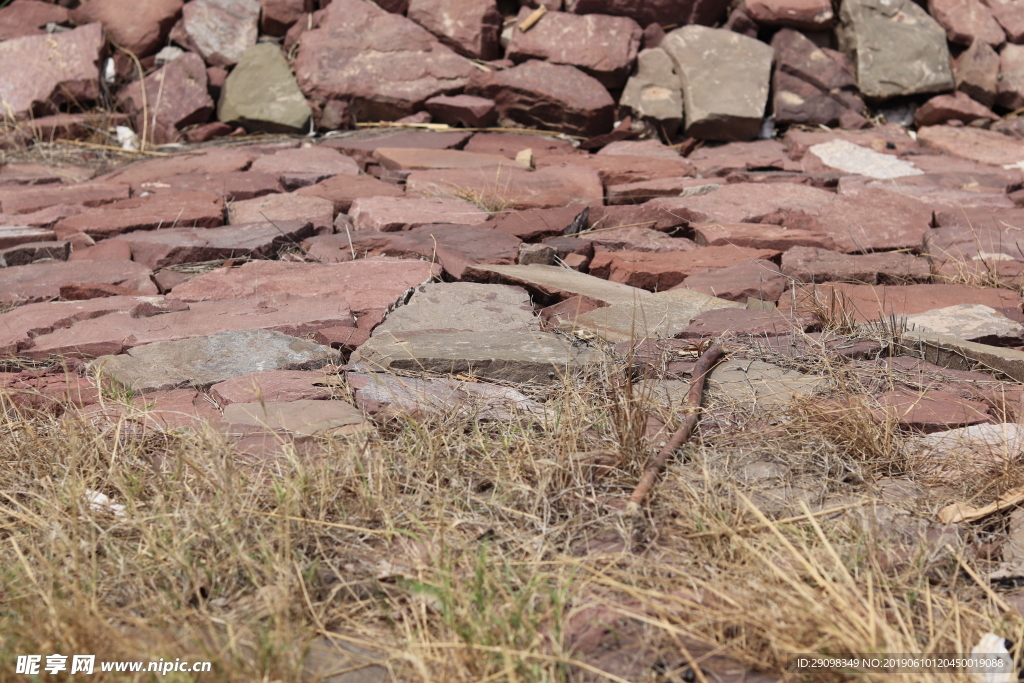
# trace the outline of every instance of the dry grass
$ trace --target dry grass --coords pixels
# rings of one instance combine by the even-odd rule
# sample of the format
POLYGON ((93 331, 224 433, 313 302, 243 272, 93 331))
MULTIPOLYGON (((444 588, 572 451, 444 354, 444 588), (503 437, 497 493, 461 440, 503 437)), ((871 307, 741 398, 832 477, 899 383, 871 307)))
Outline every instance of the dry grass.
MULTIPOLYGON (((101 426, 5 406, 0 432, 0 661, 13 662, 16 654, 93 653, 101 660, 212 660, 214 672, 199 681, 310 680, 303 663, 333 638, 336 669, 376 666, 402 681, 713 681, 724 657, 769 674, 787 674, 787 653, 967 652, 989 630, 1024 644, 1020 618, 1000 614, 985 590, 964 573, 945 542, 983 577, 988 569, 968 551, 977 534, 929 539, 936 509, 952 495, 968 497, 1002 488, 1011 472, 937 492, 903 475, 897 480, 923 491, 915 496, 886 494, 885 477, 902 474, 901 435, 892 425, 869 420, 860 408, 824 420, 812 400, 773 412, 754 412, 711 398, 699 437, 671 464, 640 518, 623 517, 614 503, 627 498, 651 449, 644 429, 652 415, 671 420, 644 377, 635 384, 612 374, 575 381, 541 396, 552 409, 549 423, 479 423, 452 415, 392 421, 370 436, 341 438, 260 458, 241 454, 217 432, 141 432, 125 420, 101 426), (99 491, 126 508, 123 514, 85 503, 86 491, 99 491), (710 673, 686 673, 699 660, 710 673)), ((821 356, 816 367, 828 380, 828 395, 868 401, 833 362, 821 356)), ((962 674, 918 673, 916 681, 968 680, 962 674)), ((791 675, 793 681, 846 680, 834 673, 791 675)), ((5 665, 0 680, 26 680, 5 665)), ((125 680, 125 674, 98 674, 89 680, 125 680)), ((859 680, 892 680, 888 675, 867 672, 859 680)))

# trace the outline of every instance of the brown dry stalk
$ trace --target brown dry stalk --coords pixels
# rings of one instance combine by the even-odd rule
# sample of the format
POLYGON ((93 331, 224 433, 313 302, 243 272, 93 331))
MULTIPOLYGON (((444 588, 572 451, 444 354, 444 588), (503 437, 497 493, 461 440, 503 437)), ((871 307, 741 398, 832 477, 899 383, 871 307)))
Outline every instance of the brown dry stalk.
POLYGON ((657 477, 664 469, 668 460, 690 437, 697 424, 706 376, 725 353, 724 347, 719 342, 707 349, 699 358, 694 367, 686 404, 682 411, 686 414, 680 426, 661 450, 646 467, 637 485, 629 499, 626 510, 627 514, 635 514, 639 512, 639 505, 652 489, 657 477))

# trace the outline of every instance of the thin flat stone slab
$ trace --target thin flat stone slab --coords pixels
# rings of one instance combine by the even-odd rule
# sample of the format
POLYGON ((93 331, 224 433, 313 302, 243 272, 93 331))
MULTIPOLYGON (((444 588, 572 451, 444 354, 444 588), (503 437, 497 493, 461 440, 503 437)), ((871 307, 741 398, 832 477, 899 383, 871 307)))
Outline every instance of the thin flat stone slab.
POLYGON ((424 378, 402 377, 390 373, 364 372, 348 372, 345 380, 354 391, 357 406, 378 418, 397 415, 420 417, 442 413, 454 413, 462 417, 471 417, 477 420, 513 420, 519 417, 545 415, 544 407, 514 389, 477 382, 469 382, 446 378, 424 378))
POLYGON ((454 198, 422 198, 364 197, 353 200, 349 213, 355 230, 362 231, 388 232, 406 230, 425 225, 442 223, 447 224, 477 225, 486 222, 489 217, 488 213, 472 203, 454 198))
POLYGON ((33 303, 59 298, 61 286, 78 282, 95 282, 123 286, 133 290, 155 294, 159 293, 151 279, 152 271, 146 266, 127 261, 114 263, 107 261, 75 261, 69 262, 57 261, 36 263, 0 269, 0 305, 8 305, 16 303, 33 303))
POLYGON ((386 309, 408 290, 429 280, 441 270, 428 262, 394 259, 366 260, 347 263, 327 264, 296 263, 279 261, 251 261, 238 268, 220 269, 198 276, 175 287, 172 298, 184 301, 200 301, 264 297, 276 294, 293 294, 301 296, 329 296, 343 299, 357 316, 373 310, 386 309))
POLYGON ((810 228, 830 236, 836 244, 837 250, 847 252, 876 251, 898 249, 919 248, 925 236, 931 228, 932 208, 926 203, 898 193, 880 189, 866 189, 852 196, 839 196, 833 202, 822 208, 818 215, 810 221, 810 228))
POLYGON ((932 333, 910 330, 902 334, 902 348, 908 353, 923 355, 924 359, 939 366, 960 370, 972 370, 978 366, 1000 372, 1019 382, 1024 382, 1024 352, 1016 350, 972 342, 932 333))
POLYGON ((923 127, 918 130, 918 140, 927 147, 958 157, 984 164, 1006 167, 1017 166, 1024 161, 1024 142, 1000 133, 973 127, 957 127, 945 125, 923 127))
POLYGON ((133 185, 159 181, 170 176, 197 173, 223 173, 244 171, 261 153, 252 149, 212 147, 204 150, 197 150, 165 157, 145 160, 126 165, 95 179, 96 182, 129 184, 133 185))
POLYGON ((693 318, 706 311, 721 308, 741 308, 742 304, 717 298, 697 291, 681 289, 656 293, 634 301, 620 302, 576 315, 569 315, 561 319, 559 327, 569 330, 584 330, 614 343, 633 340, 667 338, 675 336, 688 327, 693 318))
POLYGON ((852 255, 811 247, 795 247, 782 254, 782 273, 796 281, 805 283, 835 281, 871 284, 907 284, 917 282, 928 282, 931 275, 929 263, 926 259, 903 253, 886 252, 852 255))
POLYGON ((22 226, 0 226, 0 249, 4 249, 16 246, 20 244, 54 240, 56 235, 51 229, 22 226))
POLYGON ((550 383, 569 373, 597 362, 598 358, 596 351, 576 348, 557 335, 529 332, 500 331, 496 332, 473 332, 413 335, 406 339, 397 339, 389 335, 374 336, 353 353, 352 362, 362 363, 374 370, 398 370, 472 376, 492 380, 522 383, 550 383))
POLYGON ((919 429, 931 432, 982 423, 991 421, 987 405, 982 402, 967 400, 952 392, 940 391, 914 392, 900 390, 885 393, 878 397, 880 407, 871 411, 876 420, 893 420, 900 426, 919 429))
POLYGON ((194 339, 148 344, 133 348, 128 353, 98 358, 89 365, 137 392, 143 393, 180 388, 186 386, 205 387, 252 372, 282 369, 311 370, 339 361, 339 352, 315 343, 273 331, 260 329, 231 331, 194 339))
POLYGON ((360 410, 343 401, 320 400, 300 400, 285 402, 271 402, 233 403, 224 409, 223 418, 230 432, 242 432, 266 430, 291 432, 298 437, 335 436, 354 434, 372 428, 360 410))
POLYGON ((596 205, 603 204, 604 190, 599 171, 575 164, 528 171, 511 167, 502 167, 485 173, 472 169, 453 169, 414 171, 407 177, 406 187, 408 194, 424 197, 450 196, 455 197, 472 196, 478 203, 498 209, 526 210, 565 206, 569 204, 596 205))
POLYGON ((59 239, 75 233, 83 232, 95 239, 101 239, 136 230, 153 230, 161 228, 190 227, 217 227, 224 223, 224 198, 217 194, 206 192, 181 192, 177 193, 162 193, 118 201, 91 209, 63 219, 53 227, 59 239))
POLYGON ((736 183, 724 185, 719 189, 699 196, 678 198, 657 198, 648 203, 689 222, 768 223, 801 229, 809 229, 811 219, 816 216, 837 197, 834 193, 807 186, 787 183, 781 184, 736 183))
POLYGON ((534 314, 529 294, 520 287, 460 282, 456 283, 430 283, 417 287, 408 303, 395 309, 374 331, 374 336, 391 335, 397 338, 407 338, 413 335, 464 332, 539 332, 539 321, 534 314))
POLYGON ((266 173, 242 171, 219 173, 192 173, 168 176, 157 181, 152 181, 135 184, 130 187, 134 196, 163 192, 200 191, 220 194, 228 202, 242 201, 282 191, 282 185, 278 177, 266 173))
POLYGON ((606 277, 611 281, 653 291, 664 291, 682 283, 686 278, 700 271, 711 268, 722 268, 760 259, 769 260, 778 256, 778 251, 728 246, 715 247, 705 247, 687 251, 653 252, 620 251, 596 253, 591 262, 590 273, 598 277, 606 277))
POLYGON ((811 323, 807 316, 789 315, 777 310, 767 311, 732 308, 720 308, 706 311, 695 316, 687 327, 675 336, 680 339, 700 339, 730 336, 751 336, 760 337, 786 335, 796 332, 804 332, 810 327, 811 323))
POLYGON ((346 175, 337 175, 312 185, 300 188, 295 191, 295 195, 317 197, 330 200, 334 205, 334 214, 348 213, 354 200, 363 197, 405 197, 405 192, 403 188, 367 175, 352 176, 346 175))
POLYGON ((66 184, 53 183, 37 186, 11 186, 0 189, 0 211, 10 214, 29 214, 53 206, 65 204, 78 204, 92 208, 130 197, 130 189, 123 184, 99 182, 82 182, 84 183, 66 184))
POLYGON ((1012 320, 990 307, 982 305, 965 303, 906 316, 902 318, 911 329, 942 335, 984 344, 1021 344, 1024 336, 1024 327, 1019 322, 1012 320))
POLYGON ((694 223, 690 225, 694 235, 693 240, 700 246, 723 246, 730 245, 758 249, 770 249, 784 252, 794 247, 815 247, 823 249, 834 249, 832 238, 823 233, 766 224, 750 223, 694 223))
POLYGON ((16 246, 4 248, 0 248, 0 268, 30 264, 39 261, 66 261, 70 253, 70 243, 66 241, 45 241, 41 242, 26 242, 16 246))
POLYGON ((797 396, 808 397, 826 387, 826 380, 821 377, 807 375, 758 360, 730 358, 717 365, 707 377, 706 392, 708 400, 721 401, 737 406, 770 409, 783 407, 797 396))
POLYGON ((255 372, 212 385, 209 391, 210 395, 222 408, 235 403, 251 403, 268 402, 281 403, 300 400, 325 400, 331 398, 335 391, 324 383, 325 376, 323 372, 296 370, 272 370, 261 372, 255 372))
POLYGON ((752 299, 776 303, 786 289, 789 279, 782 275, 778 266, 769 261, 761 259, 745 261, 722 268, 711 268, 698 271, 688 276, 678 287, 697 291, 728 300, 742 302, 752 299))
POLYGON ((281 247, 297 243, 313 234, 313 224, 308 221, 264 221, 216 228, 182 228, 130 233, 116 238, 130 246, 133 261, 154 269, 163 268, 174 264, 199 262, 230 258, 273 258, 281 247))
POLYGON ((224 331, 247 329, 269 329, 295 336, 311 335, 323 328, 354 325, 353 317, 343 299, 322 297, 304 297, 287 294, 280 294, 242 300, 206 301, 189 304, 187 310, 175 310, 156 316, 134 317, 129 312, 116 312, 77 322, 65 329, 58 329, 20 343, 21 355, 42 361, 52 356, 62 356, 88 358, 118 353, 143 344, 203 337, 224 331))
POLYGON ((385 169, 399 171, 442 169, 473 169, 490 168, 496 166, 512 166, 524 169, 524 165, 503 155, 474 153, 460 150, 437 150, 418 148, 396 148, 382 147, 374 150, 372 157, 385 169))
MULTIPOLYGON (((1018 307, 1020 295, 1009 290, 950 284, 925 284, 890 286, 880 285, 876 286, 839 283, 829 283, 822 285, 799 285, 784 296, 779 305, 786 305, 793 300, 798 309, 812 311, 817 307, 828 310, 833 307, 844 310, 856 322, 877 322, 881 319, 888 320, 892 315, 915 314, 967 302, 989 306, 1012 320, 1023 321, 1024 317, 1018 307), (812 302, 815 296, 817 300, 816 306, 812 302)), ((836 310, 831 314, 839 315, 840 311, 836 310)))
POLYGON ((476 282, 517 285, 524 288, 543 303, 553 303, 576 296, 581 296, 603 306, 618 303, 631 303, 636 299, 650 296, 650 292, 623 284, 611 282, 572 270, 553 266, 535 264, 531 265, 476 265, 466 269, 465 279, 476 282))
POLYGON ((253 173, 263 173, 275 176, 288 185, 298 179, 304 179, 303 186, 309 186, 335 176, 346 176, 351 180, 359 175, 359 165, 351 158, 329 147, 322 146, 278 150, 274 154, 263 155, 254 161, 248 172, 253 173))
POLYGON ((246 200, 232 202, 228 207, 228 223, 234 225, 272 222, 284 222, 292 224, 296 221, 312 223, 312 229, 319 234, 333 232, 334 208, 332 201, 316 197, 299 195, 294 193, 272 194, 246 200))

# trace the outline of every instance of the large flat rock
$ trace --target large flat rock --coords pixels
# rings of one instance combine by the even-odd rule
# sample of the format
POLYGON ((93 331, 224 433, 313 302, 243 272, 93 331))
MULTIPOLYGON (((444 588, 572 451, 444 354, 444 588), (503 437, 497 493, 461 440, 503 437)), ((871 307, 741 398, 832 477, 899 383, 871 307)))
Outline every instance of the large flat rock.
POLYGON ((703 195, 692 197, 654 199, 650 203, 675 216, 690 222, 757 223, 770 223, 791 228, 808 229, 813 219, 836 198, 834 193, 808 186, 786 183, 778 184, 736 183, 727 185, 703 195))
POLYGON ((106 261, 38 262, 37 263, 0 269, 0 305, 9 305, 15 303, 33 303, 59 298, 62 285, 86 282, 116 285, 140 292, 157 294, 157 288, 151 279, 152 271, 144 265, 126 261, 114 262, 106 261))
POLYGON ((262 401, 249 403, 234 403, 225 408, 223 418, 230 432, 268 431, 287 431, 301 438, 319 436, 339 436, 357 433, 371 428, 371 425, 357 408, 343 401, 297 399, 287 402, 262 401))
POLYGON ((128 353, 97 358, 91 366, 135 391, 144 393, 190 386, 204 387, 255 371, 280 370, 309 370, 322 367, 339 359, 337 352, 315 343, 269 330, 240 330, 219 333, 206 337, 177 341, 148 344, 131 349, 128 353))
POLYGON ((609 281, 568 269, 545 265, 475 265, 466 270, 465 279, 476 282, 517 285, 527 290, 542 303, 551 303, 577 296, 581 296, 601 306, 617 303, 632 303, 635 299, 650 296, 650 292, 630 286, 609 281))
POLYGON ((83 232, 91 237, 101 239, 136 230, 153 230, 161 228, 200 227, 217 227, 224 223, 224 200, 222 196, 208 192, 179 192, 165 194, 161 193, 113 202, 63 219, 53 227, 59 239, 75 233, 83 232))
POLYGON ((408 290, 427 281, 440 272, 438 268, 424 261, 381 259, 332 264, 299 263, 276 261, 252 261, 238 268, 220 269, 196 277, 174 288, 172 297, 184 301, 206 301, 270 296, 274 294, 293 294, 299 296, 320 296, 337 297, 347 302, 353 313, 359 316, 372 311, 386 309, 408 290))
POLYGON ((472 203, 452 197, 436 198, 404 197, 400 198, 384 197, 366 197, 356 199, 352 202, 349 213, 353 227, 357 231, 385 232, 407 230, 421 226, 433 224, 449 224, 478 225, 484 223, 489 217, 488 213, 472 203))
POLYGON ((465 332, 522 332, 539 331, 539 324, 526 291, 518 287, 462 282, 458 283, 431 283, 417 287, 408 303, 392 311, 382 323, 375 328, 373 336, 390 335, 399 338, 407 338, 414 335, 465 332))
POLYGON ((797 396, 809 396, 826 386, 825 378, 803 374, 761 361, 742 359, 727 359, 714 368, 707 378, 707 395, 709 399, 727 402, 734 407, 742 406, 766 409, 779 408, 790 402, 797 396))

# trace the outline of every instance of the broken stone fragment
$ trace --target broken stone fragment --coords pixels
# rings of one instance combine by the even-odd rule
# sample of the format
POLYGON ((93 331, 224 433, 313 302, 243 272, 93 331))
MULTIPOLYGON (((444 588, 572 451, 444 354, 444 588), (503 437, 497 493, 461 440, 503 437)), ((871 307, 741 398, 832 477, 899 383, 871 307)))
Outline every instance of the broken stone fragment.
POLYGON ((277 45, 273 43, 261 43, 246 50, 240 57, 237 65, 228 76, 222 89, 217 111, 219 121, 244 125, 248 131, 285 132, 305 132, 311 115, 311 109, 300 90, 288 64, 277 45))

